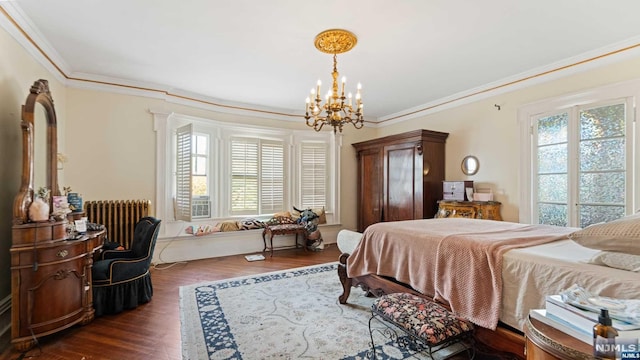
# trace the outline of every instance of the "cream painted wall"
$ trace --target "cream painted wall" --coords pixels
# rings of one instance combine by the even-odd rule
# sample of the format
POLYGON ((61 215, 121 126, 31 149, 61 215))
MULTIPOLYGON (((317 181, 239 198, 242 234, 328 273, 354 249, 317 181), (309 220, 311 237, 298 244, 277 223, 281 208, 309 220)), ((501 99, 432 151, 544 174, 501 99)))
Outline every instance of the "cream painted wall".
MULTIPOLYGON (((178 113, 220 121, 267 126, 275 126, 313 131, 305 125, 303 118, 292 122, 220 113, 167 102, 163 100, 136 96, 81 89, 68 89, 68 112, 66 152, 68 159, 64 169, 66 181, 60 186, 71 186, 74 191, 82 194, 85 200, 150 199, 155 203, 155 140, 156 134, 153 128, 153 118, 149 110, 178 113)), ((357 131, 347 128, 343 132, 343 151, 341 155, 341 166, 342 180, 340 186, 342 201, 341 218, 344 228, 356 229, 356 179, 355 152, 350 144, 359 141, 374 137, 375 129, 369 128, 357 131)))
POLYGON ((11 293, 10 261, 9 250, 11 246, 11 230, 13 214, 13 199, 18 192, 21 184, 22 162, 21 108, 25 101, 31 86, 36 79, 48 79, 57 114, 59 130, 60 143, 65 143, 63 134, 65 120, 66 96, 66 89, 22 47, 18 44, 10 34, 0 27, 0 91, 0 155, 0 222, 0 276, 0 301, 11 293))
MULTIPOLYGON (((59 149, 69 157, 60 180, 60 186, 70 186, 87 200, 102 199, 144 198, 154 200, 155 192, 155 134, 149 109, 179 113, 218 120, 272 126, 283 126, 282 121, 226 114, 167 102, 160 99, 98 91, 63 87, 3 30, 0 33, 0 48, 5 55, 0 59, 0 150, 4 154, 0 163, 1 199, 12 199, 19 187, 20 162, 19 113, 29 86, 36 78, 46 78, 50 80, 58 114, 60 139, 59 149)), ((369 126, 361 130, 345 129, 342 147, 340 192, 342 201, 341 220, 345 228, 356 229, 356 196, 357 166, 352 143, 420 128, 448 132, 446 163, 447 180, 472 179, 481 187, 490 186, 496 193, 496 199, 504 204, 502 213, 505 220, 518 221, 519 138, 517 112, 519 106, 554 96, 591 88, 597 86, 640 77, 640 58, 608 65, 456 107, 400 123, 376 128, 369 126), (480 160, 480 171, 473 177, 464 177, 460 170, 460 162, 466 154, 476 155, 480 160), (499 112, 493 104, 500 104, 502 108, 499 112)), ((10 284, 8 268, 8 250, 11 242, 7 240, 0 245, 0 297, 8 292, 10 284)), ((3 200, 0 208, 0 235, 10 240, 11 200, 3 200)), ((285 122, 284 126, 298 129, 308 129, 301 118, 299 122, 285 122)))
MULTIPOLYGON (((354 151, 350 144, 372 138, 422 128, 450 133, 447 143, 446 179, 451 180, 474 180, 477 187, 492 189, 497 200, 503 203, 502 213, 505 220, 518 221, 519 191, 519 154, 520 144, 517 110, 520 106, 543 99, 633 78, 640 77, 640 59, 634 59, 503 94, 390 126, 377 128, 366 127, 361 131, 345 128, 341 158, 342 225, 353 230, 356 226, 356 184, 357 170, 354 151), (468 154, 476 155, 480 160, 480 171, 474 176, 464 176, 460 169, 461 159, 468 154), (500 111, 493 104, 501 104, 500 111)), ((263 125, 283 126, 281 121, 252 118, 213 112, 165 102, 161 100, 69 88, 69 124, 67 136, 75 141, 68 141, 70 159, 65 171, 75 190, 85 194, 85 199, 154 198, 154 150, 155 138, 148 109, 159 109, 223 121, 240 122, 263 125), (100 171, 93 171, 90 164, 100 164, 100 171), (107 134, 101 137, 83 136, 97 133, 107 134), (74 183, 83 184, 80 190, 74 183)), ((307 128, 301 123, 284 123, 287 127, 307 128)))
POLYGON ((519 210, 520 137, 517 110, 523 105, 554 97, 583 91, 597 87, 640 77, 640 57, 574 74, 560 79, 550 81, 453 108, 379 129, 378 135, 383 136, 420 128, 450 133, 446 147, 446 180, 473 180, 477 187, 491 188, 495 195, 495 200, 502 202, 502 215, 505 220, 519 222, 519 210), (481 165, 478 172, 475 176, 465 176, 460 169, 462 159, 469 154, 477 156, 481 165), (501 105, 501 110, 497 109, 494 104, 501 105))

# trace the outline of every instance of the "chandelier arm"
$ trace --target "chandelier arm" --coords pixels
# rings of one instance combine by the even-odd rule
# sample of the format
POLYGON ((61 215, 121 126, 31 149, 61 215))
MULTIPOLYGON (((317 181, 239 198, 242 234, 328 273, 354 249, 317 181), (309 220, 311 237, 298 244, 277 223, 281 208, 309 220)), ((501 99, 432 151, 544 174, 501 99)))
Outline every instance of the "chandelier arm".
MULTIPOLYGON (((315 126, 311 123, 310 123, 309 119, 310 121, 310 117, 305 117, 306 119, 306 125, 310 127, 311 127, 315 126)), ((315 124, 315 121, 314 122, 315 124)))

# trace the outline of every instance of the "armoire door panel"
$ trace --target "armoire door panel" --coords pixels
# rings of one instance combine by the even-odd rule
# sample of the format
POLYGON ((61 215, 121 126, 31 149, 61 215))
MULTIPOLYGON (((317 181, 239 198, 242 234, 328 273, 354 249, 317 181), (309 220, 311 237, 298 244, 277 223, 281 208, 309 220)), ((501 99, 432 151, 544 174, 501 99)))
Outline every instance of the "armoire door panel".
POLYGON ((384 221, 396 221, 414 219, 414 197, 415 161, 414 163, 415 150, 413 146, 409 147, 405 144, 385 147, 385 173, 383 178, 385 179, 384 194, 384 200, 385 214, 384 221))
POLYGON ((359 179, 359 183, 361 184, 359 198, 360 199, 359 208, 364 209, 361 217, 359 217, 358 231, 362 231, 370 225, 381 221, 382 217, 381 190, 382 190, 381 181, 381 161, 379 149, 372 151, 364 151, 360 154, 359 179))
POLYGON ((421 179, 416 179, 422 181, 422 186, 418 186, 422 192, 420 195, 416 194, 422 201, 422 212, 419 218, 432 218, 436 215, 438 207, 437 202, 443 199, 443 180, 445 180, 445 149, 444 144, 435 142, 425 142, 423 149, 423 158, 419 160, 423 162, 422 169, 423 173, 421 179))

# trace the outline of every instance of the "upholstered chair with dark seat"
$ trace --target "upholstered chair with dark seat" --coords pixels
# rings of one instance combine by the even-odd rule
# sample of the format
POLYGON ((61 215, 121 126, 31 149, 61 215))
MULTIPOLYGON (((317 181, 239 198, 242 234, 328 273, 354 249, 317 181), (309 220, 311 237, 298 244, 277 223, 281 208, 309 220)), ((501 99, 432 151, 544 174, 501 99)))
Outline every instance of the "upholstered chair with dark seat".
POLYGON ((100 316, 104 314, 115 314, 127 309, 131 309, 150 301, 153 294, 153 289, 149 270, 160 226, 161 220, 151 217, 143 217, 135 226, 133 239, 130 250, 107 250, 102 252, 99 260, 94 262, 92 270, 93 292, 93 303, 95 310, 95 316, 100 316))

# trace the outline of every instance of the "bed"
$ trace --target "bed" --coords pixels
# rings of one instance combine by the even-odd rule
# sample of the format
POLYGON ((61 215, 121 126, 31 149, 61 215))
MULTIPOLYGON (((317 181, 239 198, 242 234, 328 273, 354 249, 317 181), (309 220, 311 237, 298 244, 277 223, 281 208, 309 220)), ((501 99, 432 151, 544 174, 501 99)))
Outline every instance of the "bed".
MULTIPOLYGON (((475 323, 480 329, 477 334, 480 341, 491 347, 523 357, 524 343, 522 332, 530 309, 544 308, 544 296, 553 294, 577 284, 598 295, 622 298, 640 298, 640 273, 589 263, 594 256, 610 248, 602 248, 601 243, 607 243, 607 236, 598 238, 599 246, 583 247, 584 239, 591 241, 594 234, 583 234, 588 229, 592 232, 596 227, 583 229, 459 218, 447 218, 378 223, 368 227, 353 250, 340 256, 339 274, 344 291, 339 300, 346 304, 352 286, 359 286, 375 295, 400 291, 410 292, 433 299, 448 306, 451 310, 475 323)), ((640 245, 640 234, 635 234, 626 245, 612 250, 628 252, 629 245, 635 251, 640 245)), ((635 226, 640 220, 640 215, 633 219, 635 226)))

